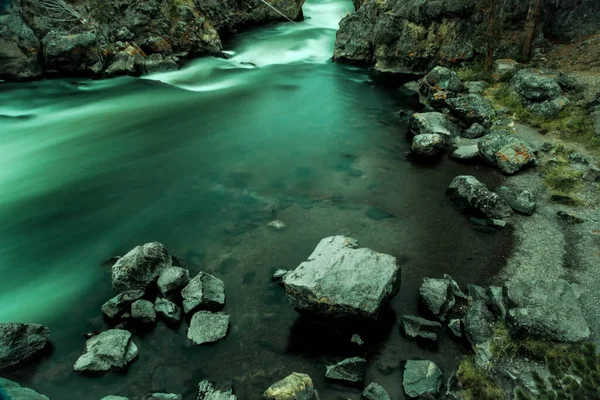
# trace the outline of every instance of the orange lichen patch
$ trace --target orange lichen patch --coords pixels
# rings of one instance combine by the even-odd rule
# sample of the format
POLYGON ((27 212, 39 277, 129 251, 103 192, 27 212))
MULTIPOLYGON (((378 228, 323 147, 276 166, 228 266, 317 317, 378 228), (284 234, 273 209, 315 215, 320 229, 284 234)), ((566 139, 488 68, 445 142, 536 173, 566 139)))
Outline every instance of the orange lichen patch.
POLYGON ((437 100, 445 100, 447 97, 447 93, 443 91, 437 91, 433 96, 434 99, 437 100))
POLYGON ((136 46, 128 45, 123 51, 133 56, 138 55, 140 55, 146 57, 146 55, 143 50, 136 46))
POLYGON ((416 53, 415 52, 411 52, 407 55, 412 58, 413 57, 415 57, 416 53))

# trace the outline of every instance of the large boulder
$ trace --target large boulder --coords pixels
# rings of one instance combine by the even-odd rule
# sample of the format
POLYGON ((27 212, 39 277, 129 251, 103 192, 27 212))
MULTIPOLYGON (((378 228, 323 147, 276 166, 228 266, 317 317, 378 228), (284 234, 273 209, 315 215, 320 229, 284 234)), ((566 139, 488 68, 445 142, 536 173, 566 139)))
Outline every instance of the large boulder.
POLYGON ((536 337, 563 342, 578 342, 589 338, 590 330, 582 311, 578 300, 569 283, 563 279, 551 280, 534 279, 532 280, 512 282, 507 283, 508 320, 511 333, 515 336, 536 337))
POLYGON ((460 120, 465 126, 471 126, 476 123, 486 127, 490 127, 493 119, 496 115, 496 113, 490 101, 484 97, 478 94, 466 94, 451 98, 446 99, 446 103, 454 116, 460 120))
POLYGON ((319 399, 317 391, 314 387, 312 379, 308 375, 294 372, 281 380, 275 383, 266 390, 263 395, 263 400, 317 400, 319 399))
POLYGON ((208 381, 202 381, 198 383, 198 394, 196 400, 237 400, 237 397, 233 394, 231 389, 227 390, 220 390, 216 388, 214 384, 208 381))
POLYGON ((75 363, 74 370, 78 372, 95 373, 99 373, 106 372, 112 369, 119 370, 123 369, 138 356, 138 349, 131 339, 131 333, 127 331, 119 329, 112 329, 101 333, 87 340, 84 352, 75 363))
POLYGON ((94 72, 91 67, 99 62, 102 63, 97 35, 91 31, 73 34, 62 33, 52 30, 42 40, 43 47, 44 67, 47 73, 51 73, 77 75, 90 75, 94 72))
POLYGON ((305 262, 285 276, 284 283, 290 303, 300 313, 327 320, 361 319, 366 320, 377 320, 382 305, 396 294, 400 281, 400 270, 396 258, 389 255, 382 254, 366 248, 358 248, 356 240, 342 236, 334 236, 323 239, 305 262))
POLYGON ((409 132, 414 135, 429 134, 437 134, 443 136, 446 140, 450 140, 453 136, 458 136, 459 132, 458 128, 442 114, 438 112, 428 112, 426 113, 416 113, 412 115, 409 120, 409 132))
POLYGON ((489 218, 500 219, 511 216, 513 212, 507 203, 503 200, 495 193, 489 191, 485 185, 472 176, 457 176, 451 183, 446 193, 460 211, 478 214, 489 218))
POLYGON ((536 205, 534 201, 531 193, 527 190, 518 190, 504 186, 499 186, 495 191, 513 210, 519 213, 526 215, 532 215, 535 211, 536 205))
POLYGON ((435 363, 425 360, 408 360, 405 365, 403 377, 403 386, 406 394, 412 398, 417 398, 427 394, 438 394, 441 388, 442 382, 442 373, 435 363))
POLYGON ((16 6, 11 8, 7 15, 0 15, 0 80, 4 79, 9 80, 23 80, 36 78, 42 75, 42 71, 40 60, 40 41, 35 35, 33 31, 25 22, 16 6))
POLYGON ((414 154, 421 157, 433 157, 442 153, 444 150, 446 143, 444 136, 437 134, 421 134, 414 137, 412 141, 411 149, 414 154))
POLYGON ((427 103, 436 108, 441 108, 446 106, 446 99, 453 98, 457 96, 460 92, 464 90, 464 86, 458 77, 457 73, 448 68, 440 66, 437 66, 421 79, 419 88, 419 92, 423 97, 427 103))
POLYGON ((520 96, 527 101, 538 102, 557 99, 562 94, 562 90, 555 77, 544 75, 537 72, 529 70, 520 70, 511 81, 511 85, 520 96))
POLYGON ((327 366, 326 373, 325 375, 328 379, 344 381, 356 383, 363 382, 366 371, 366 360, 359 357, 353 357, 341 361, 335 364, 327 366))
POLYGON ((0 377, 0 399, 5 400, 50 400, 47 396, 41 394, 29 388, 23 387, 19 384, 15 382, 0 377))
POLYGON ((507 132, 500 131, 489 134, 478 141, 478 145, 479 151, 482 158, 491 164, 497 167, 505 174, 513 174, 526 167, 537 163, 534 149, 526 142, 515 136, 507 132))
POLYGON ((0 370, 17 365, 30 359, 40 352, 46 346, 50 332, 48 328, 38 324, 26 323, 0 323, 0 370))
POLYGON ((163 271, 172 266, 172 259, 165 247, 161 243, 155 242, 151 242, 134 248, 118 260, 112 267, 112 283, 113 289, 119 293, 132 290, 142 290, 146 291, 152 284, 154 284, 163 271))
POLYGON ((222 313, 214 313, 207 311, 199 311, 193 315, 188 329, 187 336, 194 344, 199 345, 201 344, 215 342, 224 338, 227 334, 229 326, 229 315, 222 313))
POLYGON ((225 298, 224 285, 223 281, 207 273, 201 272, 189 282, 181 292, 183 299, 183 309, 186 314, 194 311, 198 309, 208 310, 221 308, 225 303, 225 298))
POLYGON ((132 290, 121 293, 104 303, 102 307, 102 311, 107 317, 112 319, 120 317, 125 313, 129 313, 131 309, 131 304, 136 301, 140 299, 144 296, 144 290, 132 290))

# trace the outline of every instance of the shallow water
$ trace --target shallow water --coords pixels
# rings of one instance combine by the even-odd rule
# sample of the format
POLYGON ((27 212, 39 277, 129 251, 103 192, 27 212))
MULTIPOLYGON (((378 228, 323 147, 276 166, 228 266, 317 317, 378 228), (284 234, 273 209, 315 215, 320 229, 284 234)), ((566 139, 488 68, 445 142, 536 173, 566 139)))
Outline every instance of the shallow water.
POLYGON ((39 322, 50 326, 53 352, 36 365, 3 374, 56 399, 99 399, 109 394, 137 397, 154 389, 181 392, 194 399, 194 383, 203 378, 232 384, 239 399, 258 399, 270 384, 294 371, 310 373, 324 400, 339 396, 358 398, 361 390, 324 381, 324 365, 348 356, 365 355, 369 361, 368 378, 383 384, 394 398, 402 398, 400 360, 416 357, 429 358, 449 372, 462 346, 444 337, 437 348, 422 348, 400 336, 396 316, 417 311, 418 284, 423 277, 449 273, 462 284, 484 282, 501 266, 510 239, 508 231, 490 237, 472 230, 465 218, 451 207, 443 192, 457 174, 473 174, 492 184, 494 174, 446 160, 435 166, 416 165, 402 159, 409 146, 405 136, 406 117, 397 117, 398 110, 412 111, 417 106, 395 89, 375 86, 366 71, 330 63, 337 22, 353 8, 351 2, 336 1, 307 3, 304 23, 275 25, 240 35, 228 45, 230 59, 199 59, 179 71, 137 79, 123 78, 104 81, 56 80, 0 86, 0 240, 0 321, 39 322), (155 240, 162 242, 194 273, 203 269, 224 280, 231 323, 228 337, 214 345, 190 347, 185 340, 185 325, 175 332, 160 323, 151 333, 133 338, 141 353, 127 373, 88 378, 75 375, 71 369, 85 342, 82 333, 105 329, 99 306, 111 296, 110 271, 102 262, 139 244, 155 240), (360 244, 398 257, 402 265, 402 287, 379 326, 361 332, 367 344, 362 348, 351 345, 349 332, 335 332, 303 322, 285 300, 283 289, 269 281, 275 268, 294 268, 308 256, 321 238, 342 233, 358 238, 360 244), (266 225, 277 218, 288 226, 280 232, 266 225))

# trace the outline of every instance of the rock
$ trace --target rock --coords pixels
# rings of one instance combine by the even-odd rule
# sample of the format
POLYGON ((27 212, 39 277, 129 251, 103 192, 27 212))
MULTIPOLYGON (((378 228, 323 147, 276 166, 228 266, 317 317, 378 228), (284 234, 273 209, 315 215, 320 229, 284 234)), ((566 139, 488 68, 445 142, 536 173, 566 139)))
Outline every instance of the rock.
POLYGON ((111 77, 125 75, 138 75, 136 68, 135 56, 126 51, 121 51, 116 54, 108 67, 105 72, 107 77, 111 77))
POLYGON ((572 162, 577 164, 588 165, 589 163, 588 159, 583 155, 579 153, 570 153, 572 154, 568 154, 567 158, 572 162))
POLYGON ((487 293, 490 300, 489 300, 488 304, 489 308, 496 317, 502 320, 506 319, 507 311, 505 303, 504 292, 502 287, 492 286, 488 288, 487 293))
POLYGON ((166 299, 157 298, 154 305, 154 309, 156 313, 162 317, 167 321, 172 323, 176 323, 180 322, 182 317, 182 313, 181 309, 174 303, 166 299))
POLYGON ((532 215, 535 211, 536 205, 530 192, 526 190, 519 190, 519 191, 509 188, 505 186, 501 186, 496 189, 496 194, 505 202, 510 206, 510 208, 519 213, 526 215, 532 215))
POLYGON ((122 316, 124 313, 129 312, 134 301, 141 299, 144 295, 144 290, 133 290, 131 291, 127 291, 119 294, 103 304, 102 308, 102 312, 109 318, 114 319, 122 316))
POLYGON ((224 338, 227 334, 230 316, 223 313, 214 313, 207 311, 199 311, 193 315, 188 330, 187 336, 194 344, 199 345, 205 343, 215 342, 224 338))
POLYGON ((448 326, 452 334, 457 338, 462 338, 463 336, 462 330, 463 322, 459 319, 451 319, 448 324, 448 326))
POLYGON ((407 97, 411 97, 416 100, 419 100, 420 96, 419 92, 420 84, 419 82, 415 81, 410 81, 401 86, 401 91, 407 95, 407 97))
POLYGON ((449 279, 437 279, 425 278, 419 290, 420 298, 423 303, 432 313, 434 315, 443 321, 447 313, 455 304, 455 297, 453 287, 449 279))
POLYGON ((416 398, 428 393, 434 394, 438 394, 441 388, 442 382, 442 373, 435 363, 425 360, 408 360, 406 363, 403 376, 403 385, 405 393, 412 398, 416 398))
POLYGON ((489 218, 500 219, 511 216, 513 213, 509 205, 496 194, 489 191, 485 185, 472 176, 457 176, 451 183, 446 193, 454 203, 457 208, 463 212, 473 212, 489 218))
POLYGON ((360 346, 364 344, 364 343, 361 337, 357 334, 353 334, 351 338, 351 342, 359 345, 360 346))
POLYGON ((469 145, 465 146, 461 146, 456 149, 453 153, 451 153, 450 157, 456 160, 467 161, 477 159, 479 158, 479 151, 477 145, 469 145))
POLYGON ((172 259, 163 245, 157 242, 153 242, 136 247, 121 258, 112 266, 112 283, 114 290, 120 293, 131 290, 142 290, 146 291, 158 278, 164 270, 172 266, 172 259))
POLYGON ((217 390, 213 384, 207 381, 201 381, 198 385, 198 394, 196 400, 237 400, 236 396, 232 394, 232 390, 230 389, 226 391, 217 390))
POLYGON ((359 357, 352 358, 348 358, 333 365, 328 365, 325 376, 329 379, 346 381, 356 383, 363 382, 366 371, 366 360, 359 357))
POLYGON ((440 154, 444 150, 445 146, 445 141, 443 136, 438 134, 421 134, 414 137, 412 143, 412 150, 416 155, 424 157, 432 157, 440 154))
POLYGON ((540 148, 542 152, 548 153, 553 150, 555 146, 552 143, 548 142, 544 142, 540 148))
POLYGON ((361 395, 368 400, 391 400, 390 396, 382 386, 374 382, 370 383, 361 395))
POLYGON ((289 271, 281 269, 279 269, 273 274, 272 279, 274 281, 279 283, 283 283, 283 280, 285 277, 289 272, 289 271))
POLYGON ((35 391, 31 389, 24 387, 17 383, 0 377, 0 399, 7 400, 50 400, 47 396, 42 395, 35 391))
POLYGON ((87 341, 83 355, 79 357, 74 366, 74 370, 78 372, 88 372, 92 373, 105 372, 114 369, 124 369, 138 354, 138 349, 131 339, 131 333, 127 331, 119 329, 111 329, 91 338, 87 341))
POLYGON ((584 174, 583 179, 590 182, 599 182, 600 180, 600 168, 599 168, 595 166, 590 166, 584 174))
POLYGON ((277 230, 281 230, 285 228, 286 228, 286 224, 279 220, 276 220, 269 223, 268 226, 273 228, 277 230))
POLYGON ((446 142, 447 141, 451 140, 453 136, 458 136, 459 132, 458 128, 442 114, 438 112, 428 112, 424 113, 416 113, 411 116, 409 120, 409 130, 413 135, 434 134, 442 136, 446 142))
POLYGON ((183 299, 183 309, 186 314, 199 309, 209 310, 210 309, 217 309, 223 307, 225 303, 225 298, 224 285, 223 281, 207 273, 201 272, 190 281, 181 292, 183 299))
POLYGON ((537 103, 531 103, 526 105, 532 112, 534 114, 545 118, 549 118, 558 116, 563 109, 569 104, 569 99, 562 96, 555 99, 550 100, 537 103))
POLYGON ((463 91, 464 87, 457 74, 453 71, 445 67, 437 66, 426 75, 421 81, 419 91, 429 105, 435 108, 441 108, 446 106, 446 99, 456 97, 457 94, 463 91))
POLYGON ((492 120, 496 115, 490 101, 481 95, 473 94, 467 94, 465 95, 460 95, 454 98, 446 99, 446 103, 455 116, 469 126, 475 123, 477 123, 485 127, 490 127, 492 123, 492 120))
POLYGON ((134 35, 127 27, 123 26, 118 29, 116 33, 115 39, 118 41, 128 41, 133 39, 134 35))
POLYGON ((160 54, 150 54, 144 61, 143 68, 143 72, 148 74, 160 72, 179 70, 179 64, 179 59, 174 56, 164 56, 160 54))
POLYGON ((535 337, 562 342, 578 342, 589 338, 590 331, 578 301, 570 285, 567 281, 560 279, 550 281, 539 279, 534 279, 526 281, 507 283, 508 321, 511 334, 518 337, 535 337))
POLYGON ((519 63, 514 60, 510 59, 499 59, 494 61, 493 66, 493 70, 497 75, 500 79, 502 79, 516 72, 519 65, 519 63))
POLYGON ((153 393, 145 396, 144 396, 142 400, 182 400, 183 397, 181 395, 164 393, 153 393))
POLYGON ((335 236, 322 239, 309 258, 298 267, 285 276, 284 282, 289 300, 295 310, 301 313, 328 320, 357 319, 376 320, 383 304, 396 294, 400 281, 400 271, 396 258, 364 248, 358 249, 356 240, 342 236, 335 236))
POLYGON ((510 84, 518 94, 522 96, 526 101, 535 102, 539 102, 553 100, 561 96, 562 92, 560 86, 554 77, 539 74, 530 70, 521 70, 515 75, 510 84))
POLYGON ((17 365, 29 360, 40 352, 46 346, 50 332, 48 328, 38 324, 26 323, 0 323, 0 370, 17 365))
POLYGON ((437 340, 442 328, 441 324, 437 322, 427 320, 419 317, 408 315, 402 315, 400 321, 401 329, 405 334, 407 336, 411 338, 422 338, 430 340, 437 340))
POLYGON ((466 82, 464 85, 469 93, 472 94, 483 94, 483 93, 488 86, 487 82, 483 81, 469 81, 471 82, 466 82))
POLYGON ((157 283, 158 288, 160 292, 163 296, 168 297, 179 292, 190 282, 189 270, 179 267, 173 266, 164 270, 159 277, 157 283))
POLYGON ((312 380, 308 375, 294 372, 271 386, 263 393, 263 399, 268 400, 318 400, 319 398, 317 392, 314 387, 312 380))
POLYGON ((486 289, 482 287, 477 285, 469 284, 467 288, 469 299, 473 302, 480 300, 482 300, 487 303, 489 302, 489 298, 486 289))
POLYGON ((558 211, 557 214, 558 219, 564 222, 571 224, 580 224, 585 222, 584 220, 580 218, 562 211, 558 211))
POLYGON ((478 141, 478 145, 480 154, 484 160, 497 167, 507 174, 513 174, 527 166, 536 164, 537 160, 532 147, 522 140, 506 132, 497 132, 487 135, 478 141))
POLYGON ((129 400, 128 398, 120 396, 115 396, 111 395, 103 398, 100 400, 129 400))
POLYGON ((473 123, 467 130, 462 133, 463 137, 472 139, 479 138, 485 135, 486 133, 486 128, 481 125, 478 123, 473 123))
POLYGON ((154 309, 154 305, 150 301, 141 299, 134 302, 131 307, 131 314, 132 318, 139 320, 144 323, 156 323, 156 313, 154 309))
POLYGON ((486 343, 491 339, 491 324, 493 323, 494 317, 488 309, 486 303, 481 300, 477 300, 468 309, 464 319, 466 337, 474 348, 479 345, 486 343))
POLYGON ((42 43, 45 72, 65 74, 87 75, 91 75, 90 67, 100 61, 100 51, 97 37, 95 33, 90 31, 86 32, 71 34, 64 33, 52 30, 43 38, 42 43))
POLYGON ((42 74, 42 69, 39 61, 41 50, 40 42, 31 28, 27 25, 18 9, 14 6, 7 15, 0 15, 0 80, 25 80, 39 78, 42 74))

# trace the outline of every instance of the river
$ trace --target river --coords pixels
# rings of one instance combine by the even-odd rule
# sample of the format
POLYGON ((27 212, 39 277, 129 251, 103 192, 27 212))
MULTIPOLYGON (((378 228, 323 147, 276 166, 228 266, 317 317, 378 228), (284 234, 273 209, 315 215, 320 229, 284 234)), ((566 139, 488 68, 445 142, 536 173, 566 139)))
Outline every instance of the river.
POLYGON ((99 81, 65 79, 0 85, 0 273, 0 321, 38 322, 51 327, 52 352, 39 363, 2 374, 55 399, 96 400, 110 394, 138 397, 152 390, 169 390, 193 399, 195 385, 201 378, 232 384, 239 399, 259 399, 267 386, 294 371, 310 373, 323 399, 358 398, 361 390, 325 381, 325 364, 348 356, 365 355, 369 362, 367 383, 374 380, 385 386, 394 399, 402 398, 400 360, 416 357, 430 358, 449 374, 462 347, 445 336, 435 348, 423 348, 399 335, 397 316, 416 313, 420 279, 449 273, 461 284, 486 282, 501 266, 511 238, 508 231, 489 236, 473 230, 466 219, 451 207, 443 192, 456 174, 473 174, 491 184, 495 174, 446 159, 435 165, 418 165, 405 160, 402 154, 411 148, 405 136, 407 115, 419 106, 399 90, 374 83, 367 70, 330 63, 338 21, 353 9, 349 0, 308 0, 303 23, 280 23, 239 34, 227 44, 228 59, 206 58, 190 62, 182 70, 137 78, 126 77, 99 81), (110 373, 100 377, 81 377, 71 370, 84 345, 83 333, 106 329, 99 307, 112 296, 109 268, 103 262, 147 241, 160 241, 194 274, 203 269, 225 281, 231 327, 227 338, 213 345, 189 347, 183 326, 176 333, 160 323, 151 333, 133 337, 141 352, 126 374, 110 373), (334 332, 302 322, 286 301, 283 289, 269 281, 275 268, 293 269, 307 257, 321 238, 336 234, 351 235, 363 246, 398 257, 402 265, 402 287, 379 326, 362 331, 366 344, 360 348, 351 343, 347 332, 334 332), (280 231, 266 225, 277 218, 288 226, 280 231))

